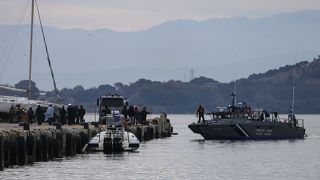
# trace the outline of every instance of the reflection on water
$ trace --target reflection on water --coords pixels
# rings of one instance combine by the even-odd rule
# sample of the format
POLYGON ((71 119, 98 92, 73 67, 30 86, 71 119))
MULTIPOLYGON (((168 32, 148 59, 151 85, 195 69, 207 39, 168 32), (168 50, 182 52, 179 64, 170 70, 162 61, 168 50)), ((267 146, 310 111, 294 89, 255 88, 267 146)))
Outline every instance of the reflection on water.
POLYGON ((138 152, 126 152, 119 154, 110 154, 106 155, 99 152, 79 155, 47 162, 38 162, 32 165, 26 166, 17 166, 7 169, 0 173, 0 179, 291 179, 319 179, 320 175, 320 154, 318 151, 320 148, 320 116, 316 115, 304 115, 307 132, 309 136, 303 140, 290 140, 244 141, 206 141, 200 136, 191 132, 187 127, 188 124, 194 121, 194 115, 169 115, 175 131, 180 134, 164 139, 158 139, 142 143, 138 152))

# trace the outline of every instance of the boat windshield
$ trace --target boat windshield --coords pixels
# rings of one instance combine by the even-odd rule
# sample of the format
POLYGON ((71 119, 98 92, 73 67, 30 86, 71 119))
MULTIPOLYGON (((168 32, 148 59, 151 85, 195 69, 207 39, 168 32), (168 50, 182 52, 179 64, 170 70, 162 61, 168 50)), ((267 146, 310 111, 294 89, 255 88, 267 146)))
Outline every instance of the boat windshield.
POLYGON ((122 98, 102 98, 101 101, 101 106, 104 107, 122 107, 124 106, 124 102, 122 98))

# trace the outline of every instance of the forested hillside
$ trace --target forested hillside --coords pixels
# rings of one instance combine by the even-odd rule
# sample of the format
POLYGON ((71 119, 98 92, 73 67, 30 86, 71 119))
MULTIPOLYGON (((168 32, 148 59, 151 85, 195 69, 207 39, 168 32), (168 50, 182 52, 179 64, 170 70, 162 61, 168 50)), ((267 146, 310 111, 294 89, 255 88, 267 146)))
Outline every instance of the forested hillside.
MULTIPOLYGON (((226 83, 222 83, 210 78, 203 77, 199 77, 187 82, 183 82, 174 80, 163 82, 141 79, 133 83, 128 84, 116 83, 113 85, 104 84, 96 88, 85 89, 80 85, 70 89, 65 88, 60 91, 60 95, 65 103, 82 104, 90 111, 93 112, 97 98, 108 93, 116 93, 128 98, 130 104, 141 106, 147 106, 149 111, 156 113, 162 112, 173 113, 194 113, 197 106, 203 104, 207 112, 212 110, 218 106, 228 106, 231 102, 230 94, 234 91, 235 82, 226 83)), ((292 89, 294 69, 296 78, 295 93, 295 109, 296 113, 320 113, 320 56, 310 62, 306 61, 300 62, 295 65, 288 65, 278 69, 270 70, 264 73, 251 75, 247 78, 240 79, 236 81, 238 102, 245 102, 250 105, 257 108, 264 108, 270 111, 277 111, 283 113, 288 112, 291 103, 292 95, 292 89)), ((48 92, 46 96, 49 99, 53 97, 53 92, 48 92)), ((24 83, 19 82, 16 86, 22 88, 24 83)), ((6 92, 2 91, 0 93, 3 94, 6 92)))

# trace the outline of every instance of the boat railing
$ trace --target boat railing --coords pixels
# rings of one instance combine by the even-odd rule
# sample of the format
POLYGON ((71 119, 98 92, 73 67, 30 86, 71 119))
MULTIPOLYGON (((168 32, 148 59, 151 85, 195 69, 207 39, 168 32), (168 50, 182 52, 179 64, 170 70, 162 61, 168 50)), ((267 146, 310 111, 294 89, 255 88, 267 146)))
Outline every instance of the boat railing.
MULTIPOLYGON (((278 118, 279 122, 286 123, 288 123, 294 125, 294 121, 288 118, 278 118)), ((296 125, 294 126, 304 128, 304 119, 296 119, 296 125)))

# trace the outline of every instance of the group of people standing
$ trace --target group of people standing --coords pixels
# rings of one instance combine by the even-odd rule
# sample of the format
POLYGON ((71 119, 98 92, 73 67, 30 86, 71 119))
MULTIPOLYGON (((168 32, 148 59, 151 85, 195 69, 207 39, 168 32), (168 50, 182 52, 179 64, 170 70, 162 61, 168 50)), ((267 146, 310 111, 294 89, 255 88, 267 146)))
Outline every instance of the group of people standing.
POLYGON ((59 109, 60 119, 61 124, 66 124, 70 125, 75 124, 79 124, 83 122, 84 122, 84 116, 86 113, 86 111, 82 105, 81 104, 79 108, 77 105, 73 106, 74 105, 69 104, 67 108, 65 109, 63 105, 61 109, 59 109))
POLYGON ((52 104, 50 104, 47 108, 45 107, 41 107, 39 104, 35 111, 34 111, 31 106, 27 111, 18 104, 18 105, 14 106, 12 105, 10 109, 11 119, 12 122, 20 122, 27 121, 31 124, 35 122, 35 121, 40 125, 44 122, 48 122, 46 123, 50 124, 54 122, 60 122, 62 125, 66 124, 70 125, 75 124, 79 124, 85 121, 84 118, 85 113, 86 115, 86 111, 82 105, 81 104, 79 108, 76 104, 75 106, 69 104, 66 109, 63 105, 60 109, 56 105, 54 108, 52 104))
POLYGON ((128 109, 127 106, 124 106, 121 113, 122 113, 127 121, 129 121, 130 124, 145 124, 147 123, 146 118, 147 120, 147 114, 149 114, 146 107, 143 107, 141 110, 139 107, 130 105, 128 109))

